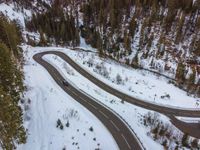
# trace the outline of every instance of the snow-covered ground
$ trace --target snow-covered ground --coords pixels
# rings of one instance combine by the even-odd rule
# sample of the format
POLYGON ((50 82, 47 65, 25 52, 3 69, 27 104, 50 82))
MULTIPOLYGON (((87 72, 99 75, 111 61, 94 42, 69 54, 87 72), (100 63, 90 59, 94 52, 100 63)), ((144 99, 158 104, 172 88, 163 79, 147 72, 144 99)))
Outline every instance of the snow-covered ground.
MULTIPOLYGON (((87 52, 83 52, 69 51, 68 49, 67 54, 80 65, 92 74, 106 83, 119 90, 130 95, 139 99, 149 101, 155 103, 171 106, 181 107, 186 108, 195 108, 200 109, 200 99, 187 96, 187 93, 183 91, 171 84, 168 84, 166 79, 154 75, 145 71, 140 71, 125 67, 118 64, 112 61, 99 58, 97 54, 87 52), (108 73, 107 78, 99 74, 96 68, 97 64, 101 67, 104 68, 104 72, 108 73), (116 84, 116 78, 118 74, 122 79, 122 84, 116 84), (93 63, 93 66, 89 67, 87 62, 93 63)), ((0 6, 0 11, 7 16, 12 20, 17 19, 21 24, 24 28, 25 23, 24 22, 24 18, 31 16, 31 11, 24 9, 24 13, 15 9, 13 4, 8 4, 2 3, 0 6)), ((87 49, 95 52, 97 50, 86 44, 84 39, 82 37, 80 40, 80 48, 87 49)), ((23 33, 24 35, 29 34, 30 37, 37 35, 36 38, 37 40, 39 35, 25 31, 23 33)))
MULTIPOLYGON (((111 135, 98 119, 86 109, 69 96, 54 82, 45 69, 32 60, 32 56, 36 53, 51 50, 60 50, 68 55, 89 72, 106 83, 132 96, 137 97, 140 99, 164 105, 188 108, 200 108, 199 104, 200 99, 187 96, 186 92, 179 89, 170 84, 168 84, 166 79, 152 75, 151 73, 136 70, 122 66, 110 60, 103 60, 93 53, 72 51, 68 49, 51 47, 49 48, 33 48, 24 46, 25 54, 26 63, 24 67, 25 77, 25 83, 28 89, 28 90, 25 94, 24 105, 24 125, 28 131, 28 135, 27 144, 18 146, 18 149, 26 150, 27 149, 40 149, 44 150, 55 149, 93 149, 97 148, 106 149, 118 149, 116 144, 111 135), (103 65, 104 71, 108 74, 107 78, 99 74, 98 70, 96 67, 98 63, 101 68, 103 65), (56 128, 58 118, 60 119, 65 129, 56 128), (121 78, 120 84, 117 84, 116 78, 118 74, 121 78), (88 67, 88 62, 92 62, 94 66, 88 67), (94 131, 92 133, 88 128, 93 127, 94 131), (67 122, 69 122, 69 127, 66 126, 67 122)), ((163 149, 161 145, 153 141, 147 133, 150 130, 142 125, 142 116, 149 112, 147 110, 137 107, 124 102, 100 89, 84 78, 72 68, 68 65, 59 65, 63 60, 57 62, 52 56, 48 56, 54 65, 58 65, 57 68, 62 71, 64 76, 68 75, 68 79, 74 84, 77 84, 79 88, 90 94, 117 113, 133 128, 139 138, 148 149, 163 149), (75 74, 70 76, 66 72, 66 66, 75 74), (85 84, 81 82, 85 80, 85 84)), ((24 14, 14 9, 13 5, 0 4, 0 11, 2 12, 12 20, 18 19, 22 26, 25 27, 24 18, 27 16, 31 16, 31 12, 26 9, 24 14)), ((82 37, 80 48, 87 49, 95 52, 96 50, 87 45, 82 37)), ((160 118, 165 124, 170 124, 169 119, 160 114, 160 118)), ((35 38, 34 34, 24 31, 24 34, 29 34, 35 38)), ((180 135, 179 130, 174 129, 175 134, 180 135)), ((180 118, 183 120, 191 120, 187 118, 180 118)))
POLYGON ((124 102, 120 99, 108 93, 101 89, 90 81, 84 77, 62 59, 54 55, 46 55, 42 58, 47 61, 55 67, 63 76, 67 80, 71 83, 76 87, 86 93, 87 93, 94 98, 95 97, 97 101, 99 101, 113 110, 123 118, 131 127, 136 133, 139 138, 142 142, 145 147, 150 150, 153 149, 162 149, 162 146, 159 145, 155 142, 149 137, 145 134, 148 132, 140 122, 141 116, 143 116, 148 113, 148 110, 143 109, 130 104, 124 102))
POLYGON ((24 53, 25 59, 26 59, 24 67, 25 77, 25 84, 27 87, 27 92, 25 93, 24 106, 24 124, 28 131, 28 137, 26 145, 20 145, 17 149, 28 150, 34 150, 38 149, 45 150, 50 150, 61 149, 65 148, 70 150, 75 149, 92 150, 96 148, 105 149, 118 149, 117 145, 112 136, 109 132, 104 126, 97 118, 81 105, 63 91, 55 82, 44 68, 35 62, 32 58, 33 54, 34 54, 40 51, 34 51, 34 49, 28 48, 24 53), (63 129, 61 129, 56 127, 58 118, 60 119, 63 125, 63 129), (69 127, 66 126, 67 122, 69 122, 69 127), (93 131, 88 130, 92 127, 93 131))
POLYGON ((97 49, 91 47, 90 45, 86 44, 85 39, 80 36, 80 46, 77 48, 79 48, 92 51, 93 52, 97 52, 97 49))
MULTIPOLYGON (((96 133, 105 129, 103 125, 96 120, 98 126, 94 125, 93 122, 96 118, 81 106, 77 103, 71 98, 67 99, 62 99, 63 95, 68 98, 67 94, 62 91, 55 83, 45 70, 45 69, 33 62, 31 57, 35 54, 40 52, 52 50, 56 50, 64 52, 72 58, 78 62, 78 59, 83 58, 89 58, 90 53, 73 51, 68 49, 48 47, 44 48, 39 47, 35 48, 24 46, 23 49, 27 49, 26 53, 28 60, 26 61, 30 64, 25 65, 26 78, 30 76, 32 77, 26 81, 28 85, 32 85, 36 87, 42 87, 35 92, 33 87, 31 91, 30 90, 30 98, 34 99, 45 108, 42 108, 40 114, 46 114, 43 112, 47 112, 48 116, 52 119, 49 124, 51 123, 51 127, 45 128, 47 129, 41 131, 42 134, 37 134, 42 128, 38 129, 39 124, 37 119, 30 120, 26 125, 30 131, 30 134, 28 138, 28 143, 24 146, 30 146, 34 143, 35 135, 39 142, 39 145, 45 145, 46 147, 55 143, 60 136, 65 136, 61 140, 60 145, 65 146, 63 143, 66 143, 66 147, 68 146, 69 142, 73 143, 68 137, 77 136, 78 142, 81 150, 82 148, 82 144, 89 146, 96 146, 89 143, 93 141, 86 141, 81 142, 82 138, 79 139, 81 128, 78 133, 76 128, 81 127, 76 125, 81 120, 87 120, 88 124, 83 125, 84 131, 88 131, 90 133, 88 129, 91 126, 97 128, 95 134, 89 137, 96 136, 99 140, 100 146, 107 145, 108 140, 104 141, 105 139, 101 138, 105 133, 104 137, 105 136, 111 137, 109 142, 113 143, 111 149, 116 149, 116 145, 112 138, 106 130, 102 133, 96 133), (75 123, 69 131, 67 127, 64 127, 64 131, 61 131, 55 127, 57 119, 60 118, 65 125, 66 121, 62 116, 68 113, 68 115, 70 110, 77 110, 79 113, 79 120, 73 118, 69 122, 75 123), (39 98, 35 98, 36 92, 41 93, 45 95, 39 98), (51 133, 55 136, 49 136, 49 129, 54 128, 51 133), (37 76, 37 72, 46 73, 43 75, 37 76), (47 106, 43 104, 49 101, 52 101, 47 106), (66 103, 67 108, 63 109, 63 103, 66 103), (41 102, 38 99, 45 99, 45 101, 41 102), (73 101, 71 105, 69 107, 69 101, 73 101), (58 99, 58 101, 55 106, 55 99, 58 99), (41 142, 40 138, 44 139, 45 142, 41 142), (43 80, 47 85, 41 84, 43 80), (94 117, 94 119, 90 120, 90 116, 94 117), (34 125, 31 125, 31 121, 33 121, 34 125), (41 92, 42 88, 45 92, 41 92), (26 67, 29 69, 26 72, 26 67), (54 117, 50 116, 53 113, 54 117), (31 83, 29 80, 32 78, 31 83), (34 96, 31 96, 32 92, 34 96), (54 113, 51 110, 55 110, 54 113), (66 135, 70 133, 70 136, 66 135), (84 110, 86 112, 81 112, 84 110), (43 137, 39 136, 44 135, 43 137), (88 142, 88 144, 84 143, 88 142)), ((116 113, 125 120, 130 127, 131 127, 142 142, 145 147, 149 149, 163 149, 161 145, 156 142, 154 142, 149 133, 151 129, 143 125, 143 118, 148 112, 155 113, 139 107, 138 107, 122 101, 122 100, 106 92, 95 85, 87 79, 81 75, 74 69, 57 56, 53 55, 45 55, 44 58, 46 60, 56 67, 66 79, 76 87, 93 97, 104 105, 109 108, 116 113)), ((173 135, 181 138, 182 134, 178 129, 176 129, 173 125, 169 125, 171 131, 173 128, 173 135)), ((169 119, 164 116, 160 114, 159 119, 165 124, 170 124, 169 119)), ((109 64, 113 64, 119 68, 124 68, 125 71, 129 69, 114 63, 111 61, 105 62, 109 64)), ((41 126, 45 126, 46 120, 46 115, 42 115, 41 121, 42 123, 45 119, 45 123, 41 126)), ((83 66, 89 71, 90 67, 85 66, 86 61, 82 60, 84 62, 83 66)), ((174 145, 174 140, 170 141, 170 146, 173 147, 174 145)), ((35 103, 35 107, 31 108, 32 112, 33 111, 37 110, 35 103)), ((90 56, 96 61, 102 61, 99 59, 94 59, 94 56, 90 56)), ((134 71, 138 74, 142 74, 144 72, 134 71)), ((165 79, 161 79, 162 82, 166 81, 165 79)), ((99 79, 104 78, 99 75, 99 79)), ((162 139, 158 142, 162 144, 162 139)), ((149 76, 153 78, 157 78, 150 75, 149 76)), ((72 148, 78 148, 76 147, 72 146, 72 148)), ((116 84, 114 80, 114 84, 116 84)), ((49 148, 53 148, 53 146, 49 148)))
POLYGON ((23 11, 25 12, 23 13, 20 11, 16 10, 15 6, 12 4, 6 5, 8 4, 3 3, 1 4, 0 5, 0 12, 1 12, 10 19, 13 20, 18 20, 22 27, 24 28, 25 26, 25 20, 23 20, 27 17, 30 17, 31 15, 31 11, 24 9, 23 11))
POLYGON ((112 87, 114 87, 120 91, 137 98, 143 100, 158 104, 163 105, 170 107, 189 108, 196 109, 200 109, 200 98, 196 98, 191 96, 188 96, 186 92, 173 85, 168 83, 168 80, 164 77, 157 76, 147 71, 137 70, 133 69, 133 68, 121 65, 111 60, 107 59, 99 58, 98 54, 87 52, 65 51, 63 51, 77 63, 91 74, 95 76, 104 82, 112 87), (118 80, 122 80, 119 83, 118 80))
POLYGON ((200 123, 200 118, 184 117, 175 117, 178 119, 185 122, 190 123, 200 123))

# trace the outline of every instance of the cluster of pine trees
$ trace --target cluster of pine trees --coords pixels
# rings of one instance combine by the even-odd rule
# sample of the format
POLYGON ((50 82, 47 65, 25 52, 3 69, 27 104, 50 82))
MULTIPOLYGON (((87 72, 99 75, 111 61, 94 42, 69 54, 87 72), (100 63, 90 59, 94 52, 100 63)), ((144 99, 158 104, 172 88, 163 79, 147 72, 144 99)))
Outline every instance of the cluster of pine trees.
POLYGON ((88 0, 87 2, 82 4, 80 10, 83 14, 83 25, 81 28, 81 35, 85 38, 87 43, 98 49, 101 55, 108 55, 117 60, 125 58, 131 54, 132 48, 132 44, 135 44, 134 38, 139 38, 139 43, 137 47, 137 51, 135 57, 131 60, 127 59, 126 63, 138 68, 139 55, 137 54, 141 52, 140 59, 146 59, 153 56, 156 59, 165 59, 167 62, 168 56, 178 57, 179 62, 176 74, 176 79, 181 83, 187 83, 192 92, 199 93, 200 87, 195 85, 195 78, 197 71, 196 66, 192 67, 193 72, 189 79, 185 82, 186 69, 187 63, 184 59, 187 51, 188 50, 194 65, 198 63, 196 58, 200 56, 200 14, 199 16, 200 8, 200 0, 150 0, 152 1, 144 0, 100 0, 102 1, 94 0, 88 0), (179 44, 181 45, 187 42, 187 44, 184 48, 185 52, 184 56, 177 48, 179 44), (154 45, 155 51, 150 51, 154 45), (139 33, 138 37, 135 36, 139 33))
POLYGON ((26 139, 26 135, 22 123, 22 111, 18 104, 22 93, 24 89, 23 82, 23 75, 19 68, 16 64, 20 61, 21 57, 21 52, 18 46, 21 41, 21 37, 19 27, 15 22, 11 22, 2 15, 0 15, 0 71, 0 125, 0 147, 4 149, 10 150, 15 148, 15 143, 25 143, 26 139))
MULTIPOLYGON (((186 52, 191 54, 191 58, 196 65, 197 59, 200 55, 200 4, 200 0, 129 0, 86 0, 82 1, 70 0, 54 0, 52 6, 45 6, 45 10, 33 15, 32 19, 26 22, 27 28, 31 31, 38 31, 41 38, 39 44, 42 45, 46 45, 53 42, 60 45, 66 45, 75 46, 80 43, 79 34, 85 39, 86 43, 99 50, 101 56, 105 55, 118 60, 123 60, 125 57, 126 64, 131 65, 134 67, 139 67, 140 60, 147 59, 151 57, 155 58, 151 62, 153 68, 154 60, 162 59, 167 62, 169 57, 172 57, 180 62, 176 73, 176 77, 180 82, 185 81, 186 61, 185 63, 186 52), (133 45, 135 45, 134 50, 136 54, 133 58, 129 57, 133 50, 133 45), (184 54, 178 49, 179 45, 184 45, 184 54), (83 22, 79 26, 79 17, 83 22)), ((187 82, 191 85, 194 85, 195 79, 195 75, 198 69, 197 70, 194 65, 192 75, 187 82)))
POLYGON ((31 20, 27 20, 26 22, 26 26, 29 31, 39 32, 41 37, 40 40, 39 45, 43 46, 48 44, 49 43, 53 43, 61 45, 74 46, 75 46, 79 45, 80 41, 79 31, 77 27, 76 26, 75 18, 73 17, 72 12, 65 10, 64 9, 59 1, 55 1, 45 12, 34 14, 31 20))
MULTIPOLYGON (((160 40, 161 44, 165 42, 164 36, 173 31, 174 34, 172 40, 177 44, 184 39, 186 34, 192 34, 200 29, 199 23, 200 19, 195 17, 198 13, 200 9, 200 1, 196 0, 194 4, 192 0, 153 0, 149 1, 145 0, 126 0, 122 1, 118 0, 104 0, 100 1, 94 0, 88 0, 87 3, 83 3, 81 9, 83 13, 83 19, 84 27, 83 34, 86 39, 88 43, 93 44, 93 38, 97 37, 95 46, 101 50, 103 46, 103 49, 112 53, 119 50, 120 43, 122 44, 127 52, 121 55, 130 54, 131 46, 131 40, 139 29, 139 24, 142 23, 141 31, 139 49, 150 48, 155 37, 153 35, 149 36, 151 29, 155 27, 155 23, 158 23, 162 30, 163 36, 160 36, 160 40), (187 23, 186 29, 183 33, 183 26, 187 23), (185 16, 189 14, 188 21, 185 16), (112 40, 113 36, 115 36, 116 40, 112 40), (178 18, 175 17, 178 15, 178 18)), ((199 40, 194 36, 194 43, 196 44, 192 50, 197 54, 199 53, 198 46, 199 40)))

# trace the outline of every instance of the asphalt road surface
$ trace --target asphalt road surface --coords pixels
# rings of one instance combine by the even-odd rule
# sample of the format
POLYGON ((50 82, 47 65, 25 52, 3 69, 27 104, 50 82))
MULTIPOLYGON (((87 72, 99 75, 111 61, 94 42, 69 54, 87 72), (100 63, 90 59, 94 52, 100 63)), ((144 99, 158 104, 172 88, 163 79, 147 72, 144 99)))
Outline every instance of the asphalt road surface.
POLYGON ((72 60, 72 59, 65 54, 61 52, 55 51, 46 51, 48 52, 43 52, 39 54, 41 55, 50 54, 54 54, 60 57, 64 60, 80 73, 82 75, 89 80, 102 89, 115 96, 129 103, 133 104, 137 106, 151 110, 167 115, 172 115, 186 117, 200 117, 200 110, 194 110, 182 109, 170 107, 162 106, 152 103, 138 99, 137 99, 126 94, 106 84, 89 73, 72 60))
POLYGON ((111 111, 97 102, 92 99, 85 94, 81 92, 71 85, 70 84, 67 86, 63 84, 64 79, 56 69, 50 64, 44 60, 42 58, 43 55, 48 54, 58 54, 62 56, 66 59, 68 60, 68 57, 62 53, 52 52, 43 52, 45 53, 40 53, 33 56, 33 59, 38 63, 44 67, 49 73, 58 85, 67 93, 82 105, 95 115, 105 126, 110 132, 115 140, 120 150, 139 150, 144 149, 141 143, 136 136, 129 128, 125 122, 123 121, 111 111))
POLYGON ((113 95, 127 102, 135 105, 140 107, 155 111, 163 114, 169 117, 172 123, 183 132, 200 139, 200 127, 198 123, 186 123, 179 120, 173 116, 192 117, 200 117, 200 110, 193 110, 181 109, 173 107, 172 108, 155 104, 132 97, 117 90, 99 80, 82 68, 77 64, 69 57, 65 54, 61 52, 55 51, 47 51, 49 52, 44 52, 37 54, 33 57, 37 62, 44 66, 54 79, 67 93, 93 113, 95 116, 99 118, 112 134, 120 149, 126 150, 127 149, 142 149, 142 146, 138 140, 136 136, 134 136, 123 122, 116 116, 110 111, 98 103, 94 102, 93 100, 76 89, 72 86, 66 87, 62 85, 63 78, 54 67, 49 64, 45 61, 41 59, 43 55, 49 54, 53 54, 59 56, 69 64, 75 69, 82 75, 95 84, 104 90, 113 95))

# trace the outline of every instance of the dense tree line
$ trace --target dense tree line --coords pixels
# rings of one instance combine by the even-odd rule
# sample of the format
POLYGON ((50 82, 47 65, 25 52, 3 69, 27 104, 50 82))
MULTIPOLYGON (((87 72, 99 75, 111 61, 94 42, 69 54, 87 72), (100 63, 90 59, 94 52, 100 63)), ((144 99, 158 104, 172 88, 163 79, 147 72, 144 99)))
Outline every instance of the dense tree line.
POLYGON ((19 30, 15 22, 11 22, 1 15, 0 18, 0 55, 0 111, 0 147, 4 149, 9 150, 14 149, 16 143, 25 143, 26 139, 26 135, 22 123, 22 112, 18 104, 22 93, 24 89, 23 82, 23 75, 19 68, 17 64, 21 58, 21 52, 19 48, 18 49, 18 44, 20 44, 20 40, 21 38, 19 30))
MULTIPOLYGON (((126 63, 136 67, 139 65, 138 60, 138 53, 142 52, 141 59, 146 59, 152 56, 157 59, 166 59, 166 53, 170 53, 174 57, 179 57, 181 63, 179 63, 175 75, 179 83, 189 84, 189 89, 198 89, 195 84, 195 77, 197 70, 193 65, 193 72, 188 79, 185 78, 186 72, 185 64, 187 66, 185 60, 183 61, 181 57, 187 57, 184 55, 174 47, 183 44, 187 41, 189 45, 184 47, 185 52, 187 47, 193 60, 193 64, 196 64, 195 59, 200 56, 200 4, 200 0, 192 1, 194 0, 150 0, 152 1, 144 0, 126 0, 122 1, 118 0, 88 0, 84 3, 82 3, 80 11, 83 13, 83 25, 81 28, 81 35, 85 38, 87 43, 98 49, 101 55, 107 55, 117 60, 125 58, 131 54, 132 48, 132 44, 135 44, 133 39, 136 37, 136 33, 139 33, 139 43, 135 57, 132 60, 126 59, 126 63), (158 50, 150 52, 153 46, 158 50), (158 39, 158 42, 154 46, 154 42, 158 39), (157 34, 153 33, 157 30, 157 34)), ((200 90, 192 90, 199 94, 200 90)))
MULTIPOLYGON (((45 45, 53 42, 57 44, 75 46, 79 44, 79 34, 85 39, 86 43, 99 50, 99 56, 108 56, 117 60, 121 60, 125 59, 126 64, 136 67, 140 67, 140 60, 147 59, 151 57, 155 58, 151 63, 153 68, 154 60, 161 59, 167 61, 169 57, 173 57, 187 66, 187 64, 184 59, 186 56, 186 52, 189 52, 194 65, 197 63, 197 59, 200 55, 200 0, 122 0, 86 0, 82 1, 78 0, 54 0, 52 6, 45 6, 45 10, 33 15, 32 19, 26 22, 27 28, 31 31, 37 31, 40 35, 40 45, 45 45), (184 45, 185 54, 183 54, 179 48, 178 50, 179 45, 184 45), (133 48, 136 52, 136 55, 132 58, 128 56, 132 54, 133 48), (80 26, 78 20, 82 20, 80 26), (134 44, 136 47, 132 48, 134 44), (153 52, 150 50, 155 49, 153 52)), ((183 83, 186 74, 185 72, 187 67, 182 68, 179 64, 175 73, 176 79, 183 83)), ((191 84, 195 82, 194 75, 198 69, 194 67, 194 72, 187 82, 191 84)))
POLYGON ((80 44, 79 37, 79 32, 77 27, 76 26, 76 21, 72 14, 69 14, 72 12, 66 11, 64 9, 58 1, 57 1, 51 5, 47 11, 40 13, 33 14, 33 15, 32 19, 26 22, 26 26, 29 30, 30 31, 39 32, 41 38, 39 44, 44 46, 45 45, 50 42, 50 43, 54 43, 64 45, 76 46, 80 44))
POLYGON ((198 14, 200 7, 200 1, 198 0, 193 3, 193 0, 154 0, 150 1, 144 0, 126 0, 122 1, 118 0, 100 0, 102 1, 94 0, 88 0, 87 2, 82 4, 81 11, 83 14, 83 19, 84 27, 82 31, 83 33, 82 35, 86 38, 88 43, 93 44, 93 40, 90 40, 96 37, 101 39, 95 41, 101 41, 101 44, 94 44, 95 47, 104 45, 103 49, 109 51, 110 48, 114 48, 118 50, 119 43, 125 44, 125 49, 129 52, 131 44, 128 40, 135 36, 134 35, 137 30, 138 30, 139 20, 142 21, 142 25, 140 41, 140 49, 144 48, 149 44, 152 37, 149 37, 150 30, 154 27, 154 23, 160 22, 161 28, 164 34, 168 34, 168 32, 172 31, 176 34, 174 39, 175 43, 179 43, 184 37, 184 35, 190 31, 194 30, 198 31, 200 28, 197 24, 198 24, 199 20, 194 16, 198 14), (110 41, 107 39, 113 37, 114 34, 118 38, 114 41, 110 41), (184 24, 188 23, 186 30, 182 33, 184 24), (190 14, 189 16, 189 20, 185 21, 186 14, 190 14), (174 28, 171 27, 175 24, 174 28), (132 11, 135 14, 131 14, 132 11), (177 14, 179 18, 176 18, 177 14), (125 29, 122 31, 122 27, 125 29), (102 36, 97 36, 100 34, 102 36), (135 11, 132 10, 135 9, 135 11))

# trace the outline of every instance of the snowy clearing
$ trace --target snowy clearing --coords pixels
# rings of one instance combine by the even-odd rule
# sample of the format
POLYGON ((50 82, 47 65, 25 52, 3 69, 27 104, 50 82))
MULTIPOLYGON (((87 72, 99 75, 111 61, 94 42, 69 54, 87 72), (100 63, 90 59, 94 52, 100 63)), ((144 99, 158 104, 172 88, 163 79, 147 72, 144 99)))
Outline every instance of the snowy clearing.
MULTIPOLYGON (((122 101, 122 100, 108 93, 101 89, 97 86, 81 75, 74 69, 63 60, 57 56, 49 54, 43 57, 43 59, 47 61, 55 67, 65 78, 67 80, 76 87, 84 92, 89 94, 90 95, 94 98, 95 97, 97 102, 98 101, 99 101, 113 110, 123 118, 130 126, 135 132, 139 138, 142 142, 145 148, 149 149, 163 149, 162 146, 157 143, 150 138, 147 134, 149 131, 149 129, 144 127, 143 122, 143 116, 145 116, 149 111, 130 104, 122 101)), ((158 116, 161 117, 162 122, 166 124, 170 124, 169 120, 165 116, 161 115, 158 116)), ((174 127, 174 134, 178 135, 182 133, 174 127)), ((150 113, 151 111, 153 115, 153 113, 151 110, 150 113)))
MULTIPOLYGON (((141 140, 145 147, 148 147, 148 149, 163 149, 163 148, 160 144, 167 138, 164 138, 158 139, 158 143, 152 140, 153 136, 151 133, 152 129, 156 126, 148 126, 146 127, 143 123, 143 116, 145 116, 151 112, 150 115, 154 114, 154 112, 143 109, 133 105, 127 103, 113 96, 99 88, 95 85, 82 76, 68 64, 62 62, 62 59, 56 56, 44 56, 45 59, 49 59, 47 60, 52 63, 63 75, 69 81, 73 84, 76 84, 76 87, 87 93, 88 93, 94 97, 99 100, 104 104, 109 107, 114 111, 118 113, 134 130, 139 138, 141 140)), ((76 61, 76 57, 80 57, 79 55, 87 54, 88 55, 89 54, 85 52, 81 52, 73 51, 68 49, 51 47, 39 47, 33 48, 28 46, 24 46, 23 49, 25 49, 29 50, 29 58, 35 54, 40 52, 53 50, 57 51, 61 51, 64 52, 69 55, 74 55, 76 61)), ((171 135, 176 137, 179 138, 182 136, 182 133, 175 127, 170 123, 168 118, 162 115, 156 113, 157 118, 163 122, 170 132, 171 135)), ((171 144, 170 145, 171 149, 175 146, 174 141, 169 139, 171 144)), ((166 82, 166 80, 162 78, 161 82, 166 82)), ((137 71, 136 71, 139 75, 143 72, 137 71)), ((118 66, 119 67, 117 68, 122 67, 124 66, 118 66)), ((115 63, 111 61, 110 63, 115 63)))
POLYGON ((27 17, 30 17, 31 15, 31 11, 29 10, 24 9, 23 11, 25 12, 23 13, 18 10, 16 10, 15 6, 12 4, 6 5, 8 4, 3 3, 1 4, 0 5, 0 12, 1 12, 6 16, 12 20, 18 20, 22 27, 25 28, 25 20, 23 20, 27 17))
POLYGON ((24 67, 25 77, 25 83, 28 89, 25 95, 24 106, 24 125, 28 130, 28 137, 26 145, 20 145, 17 149, 26 149, 33 150, 37 149, 48 150, 62 149, 64 148, 72 150, 73 149, 86 149, 91 150, 96 148, 105 149, 118 149, 117 145, 114 140, 112 136, 109 132, 104 126, 97 118, 81 105, 65 93, 55 82, 44 68, 33 61, 32 57, 37 51, 33 51, 33 49, 26 49, 29 50, 24 52, 26 60, 24 67), (56 129, 56 125, 58 125, 58 119, 60 119, 63 126, 63 130, 59 125, 56 129), (92 126, 93 131, 89 131, 92 126))

